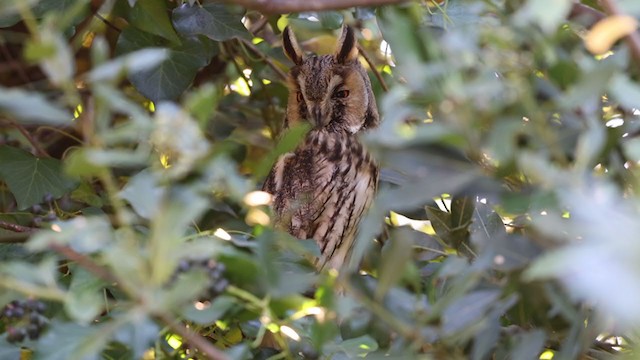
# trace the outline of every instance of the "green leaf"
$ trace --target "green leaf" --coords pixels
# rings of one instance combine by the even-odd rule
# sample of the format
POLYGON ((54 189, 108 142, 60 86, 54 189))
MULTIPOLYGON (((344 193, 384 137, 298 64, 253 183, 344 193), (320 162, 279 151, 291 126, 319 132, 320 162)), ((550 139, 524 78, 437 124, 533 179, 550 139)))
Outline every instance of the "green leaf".
MULTIPOLYGON (((132 350, 134 359, 142 359, 144 358, 143 354, 147 351, 158 338, 158 335, 160 330, 157 324, 144 314, 140 312, 133 311, 125 315, 131 320, 116 331, 114 338, 117 341, 128 346, 132 350)), ((130 357, 125 359, 130 359, 130 357)))
POLYGON ((136 27, 147 32, 164 38, 175 44, 179 44, 181 41, 173 27, 170 20, 166 0, 145 0, 143 1, 137 1, 129 14, 131 23, 136 27))
POLYGON ((104 305, 103 295, 102 290, 105 286, 104 281, 97 278, 84 269, 74 266, 72 271, 73 277, 70 285, 68 294, 64 304, 66 313, 76 322, 83 325, 89 325, 100 313, 104 305))
POLYGON ((101 166, 90 160, 87 156, 87 151, 84 149, 79 149, 77 150, 71 150, 64 162, 64 173, 72 177, 90 177, 99 175, 103 173, 107 170, 106 167, 101 166))
POLYGON ((516 336, 516 343, 508 358, 512 359, 535 360, 539 360, 539 354, 543 351, 546 338, 546 333, 540 329, 538 330, 534 330, 523 333, 516 336))
POLYGON ((369 353, 378 350, 378 342, 369 335, 365 335, 360 337, 346 340, 339 344, 339 348, 343 351, 350 357, 362 357, 369 353))
POLYGON ((50 326, 45 335, 38 342, 33 357, 34 360, 90 360, 99 359, 99 354, 109 341, 111 337, 109 331, 102 331, 107 329, 107 325, 85 326, 73 323, 63 323, 55 321, 50 326))
POLYGON ((208 200, 188 187, 177 187, 165 195, 160 203, 158 212, 152 223, 150 239, 150 255, 153 269, 152 280, 155 285, 165 284, 173 273, 178 261, 175 256, 184 242, 183 238, 191 223, 196 220, 204 211, 208 204, 208 200))
POLYGON ((196 308, 192 303, 187 305, 183 311, 184 319, 203 325, 211 324, 222 317, 223 315, 235 305, 237 301, 234 297, 226 296, 219 296, 207 307, 201 310, 196 308))
POLYGON ((442 315, 442 330, 447 334, 451 334, 462 331, 467 327, 475 323, 480 320, 493 304, 501 295, 501 291, 491 290, 479 290, 454 300, 444 311, 442 315))
POLYGON ((616 74, 612 79, 609 90, 614 100, 618 101, 622 105, 628 109, 636 109, 640 108, 640 84, 631 80, 626 74, 616 74))
POLYGON ((34 235, 27 245, 29 249, 37 251, 44 250, 51 244, 68 245, 76 251, 82 253, 92 253, 104 249, 107 245, 112 243, 114 238, 112 226, 107 217, 95 216, 85 217, 79 216, 66 221, 62 221, 56 222, 56 230, 44 230, 39 232, 34 235))
POLYGON ((131 177, 128 183, 120 193, 121 197, 129 202, 137 214, 147 219, 151 219, 157 212, 159 208, 160 202, 165 193, 165 189, 159 186, 156 178, 155 178, 150 170, 144 170, 139 173, 131 177))
POLYGON ((386 242, 382 250, 381 261, 379 272, 379 280, 375 292, 375 298, 378 300, 382 299, 389 289, 393 286, 397 284, 399 280, 403 277, 407 263, 411 260, 413 241, 413 234, 414 230, 408 227, 401 227, 393 230, 391 234, 391 240, 386 242))
POLYGON ((337 29, 341 27, 344 21, 343 15, 339 12, 335 11, 324 11, 319 13, 319 19, 321 24, 323 28, 332 30, 337 29))
POLYGON ((533 23, 538 25, 544 32, 551 33, 556 31, 561 23, 566 21, 567 16, 571 10, 572 0, 528 0, 526 4, 518 11, 514 17, 514 22, 519 23, 533 23))
POLYGON ((118 80, 125 72, 130 74, 145 71, 149 71, 155 68, 169 57, 169 50, 158 48, 145 48, 145 49, 134 51, 104 63, 92 69, 88 75, 88 79, 93 82, 98 83, 102 81, 118 80))
MULTIPOLYGON (((196 37, 183 39, 181 44, 168 47, 168 55, 166 59, 157 65, 146 67, 148 68, 129 72, 128 78, 140 92, 154 102, 176 99, 186 90, 193 80, 198 70, 208 64, 214 54, 210 41, 196 37)), ((134 51, 147 47, 164 46, 164 41, 153 35, 138 30, 130 26, 121 33, 116 45, 116 52, 120 54, 134 51)))
POLYGON ((73 118, 70 112, 51 103, 42 94, 16 89, 8 89, 0 86, 0 113, 4 113, 14 118, 21 123, 30 124, 70 125, 73 118))
POLYGON ((7 146, 2 146, 0 149, 0 178, 6 182, 17 201, 19 209, 25 209, 36 204, 42 203, 44 196, 50 194, 55 198, 59 198, 77 186, 75 182, 65 177, 62 171, 62 166, 60 160, 49 158, 38 158, 22 150, 7 146))
POLYGON ((194 5, 190 6, 186 4, 174 9, 172 17, 174 25, 178 32, 186 36, 197 35, 203 35, 217 41, 223 41, 238 38, 251 39, 251 36, 245 27, 242 22, 242 15, 230 13, 225 5, 220 4, 210 3, 203 6, 194 5))

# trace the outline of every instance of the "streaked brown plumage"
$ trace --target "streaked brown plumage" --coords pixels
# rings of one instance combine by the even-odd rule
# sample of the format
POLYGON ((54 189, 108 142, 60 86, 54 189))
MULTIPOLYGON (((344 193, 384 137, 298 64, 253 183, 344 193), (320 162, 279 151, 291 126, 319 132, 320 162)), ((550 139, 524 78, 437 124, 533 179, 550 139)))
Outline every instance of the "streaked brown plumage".
POLYGON ((379 117, 370 82, 366 72, 358 60, 358 52, 354 32, 350 27, 344 27, 334 55, 305 56, 289 27, 283 32, 283 42, 285 53, 296 65, 290 70, 288 82, 290 92, 285 120, 285 128, 304 121, 310 122, 313 127, 293 153, 285 154, 275 163, 262 189, 274 195, 273 206, 276 217, 276 226, 286 230, 299 239, 314 238, 319 245, 322 255, 317 264, 320 269, 327 266, 338 269, 348 260, 360 219, 369 206, 377 187, 378 169, 373 159, 359 141, 358 136, 359 132, 378 126, 379 117))

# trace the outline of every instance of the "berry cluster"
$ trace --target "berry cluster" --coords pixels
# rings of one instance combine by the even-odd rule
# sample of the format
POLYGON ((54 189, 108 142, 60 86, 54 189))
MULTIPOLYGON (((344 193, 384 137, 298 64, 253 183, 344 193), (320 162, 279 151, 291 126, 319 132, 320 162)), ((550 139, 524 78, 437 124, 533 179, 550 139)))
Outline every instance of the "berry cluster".
POLYGON ((46 194, 43 199, 43 202, 49 206, 47 211, 42 205, 38 204, 32 206, 32 213, 35 215, 33 219, 33 224, 36 226, 40 226, 44 222, 51 222, 57 219, 57 216, 53 208, 53 204, 54 197, 50 194, 46 194))
POLYGON ((6 323, 7 342, 21 342, 27 337, 32 340, 37 339, 49 320, 43 314, 47 306, 42 301, 32 299, 26 300, 15 300, 5 306, 0 314, 0 318, 6 323))
POLYGON ((226 270, 224 264, 216 262, 215 260, 209 259, 207 260, 182 260, 178 266, 176 275, 190 270, 199 268, 203 269, 207 272, 210 281, 203 300, 209 300, 214 298, 223 293, 229 284, 229 281, 225 278, 224 274, 226 270))

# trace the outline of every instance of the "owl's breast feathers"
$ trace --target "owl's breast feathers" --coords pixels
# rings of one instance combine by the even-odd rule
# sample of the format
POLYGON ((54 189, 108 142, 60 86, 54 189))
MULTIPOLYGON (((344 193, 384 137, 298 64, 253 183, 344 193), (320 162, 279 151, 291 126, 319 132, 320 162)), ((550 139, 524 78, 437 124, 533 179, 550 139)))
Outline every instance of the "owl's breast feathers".
POLYGON ((323 253, 317 267, 322 268, 327 264, 333 268, 340 268, 349 257, 360 219, 371 203, 377 187, 378 169, 373 159, 355 136, 346 132, 331 132, 321 129, 314 129, 308 133, 305 139, 294 152, 283 155, 274 166, 262 189, 274 195, 273 208, 276 216, 275 225, 301 239, 314 238, 323 253))

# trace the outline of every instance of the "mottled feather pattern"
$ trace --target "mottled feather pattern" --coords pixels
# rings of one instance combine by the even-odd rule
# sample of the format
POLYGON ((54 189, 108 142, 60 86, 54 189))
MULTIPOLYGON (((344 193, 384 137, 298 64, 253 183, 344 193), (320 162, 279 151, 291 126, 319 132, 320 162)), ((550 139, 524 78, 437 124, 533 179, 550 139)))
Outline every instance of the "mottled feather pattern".
POLYGON ((281 156, 272 169, 262 189, 272 194, 276 226, 301 239, 314 238, 321 250, 321 257, 317 262, 318 268, 329 267, 339 269, 348 261, 360 220, 371 203, 377 187, 378 169, 375 162, 358 139, 359 132, 378 126, 379 117, 369 78, 357 58, 358 54, 355 36, 352 29, 344 27, 334 55, 305 55, 288 27, 283 33, 283 45, 286 55, 296 64, 289 72, 288 84, 290 93, 284 123, 286 128, 305 121, 314 126, 293 152, 281 156))
POLYGON ((335 133, 320 129, 315 129, 310 131, 303 143, 294 152, 281 156, 265 183, 264 191, 274 194, 273 207, 276 214, 276 226, 285 229, 294 236, 301 239, 312 238, 316 240, 323 256, 319 261, 319 267, 324 267, 326 263, 333 268, 338 268, 346 261, 356 235, 357 226, 364 212, 369 206, 377 187, 378 170, 374 161, 354 135, 345 132, 335 133))

